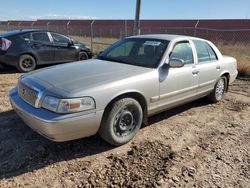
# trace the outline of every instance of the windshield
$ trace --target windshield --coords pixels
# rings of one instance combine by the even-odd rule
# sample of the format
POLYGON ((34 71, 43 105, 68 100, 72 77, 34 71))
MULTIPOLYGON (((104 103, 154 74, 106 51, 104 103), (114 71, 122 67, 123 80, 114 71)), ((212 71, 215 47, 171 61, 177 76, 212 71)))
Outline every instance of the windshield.
POLYGON ((170 41, 164 40, 155 39, 143 38, 127 38, 129 39, 125 39, 121 40, 114 44, 109 48, 104 51, 99 55, 98 54, 97 59, 99 59, 116 62, 121 63, 129 64, 133 65, 146 67, 155 68, 157 67, 166 49, 169 42, 170 41))

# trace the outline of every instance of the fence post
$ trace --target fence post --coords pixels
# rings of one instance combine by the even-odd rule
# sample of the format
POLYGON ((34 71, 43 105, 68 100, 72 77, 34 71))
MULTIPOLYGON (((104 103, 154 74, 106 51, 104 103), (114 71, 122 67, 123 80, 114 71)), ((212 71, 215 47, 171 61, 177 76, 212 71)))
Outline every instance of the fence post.
POLYGON ((69 29, 70 19, 67 23, 66 27, 67 31, 67 35, 69 36, 69 29))
POLYGON ((9 31, 9 27, 10 23, 8 20, 7 27, 8 32, 9 31))
POLYGON ((18 24, 18 28, 19 30, 22 22, 19 22, 18 24))
POLYGON ((124 30, 124 34, 126 38, 128 36, 127 27, 127 21, 126 19, 124 25, 125 23, 124 28, 125 26, 124 30))
POLYGON ((91 23, 90 27, 91 31, 91 50, 93 53, 93 25, 95 21, 94 19, 91 23))
POLYGON ((34 26, 35 22, 34 20, 31 24, 31 28, 34 29, 34 26))
POLYGON ((46 27, 47 25, 47 30, 49 30, 49 26, 50 22, 47 22, 46 27))
POLYGON ((194 33, 194 37, 196 37, 198 24, 199 24, 199 20, 197 20, 195 27, 194 33))

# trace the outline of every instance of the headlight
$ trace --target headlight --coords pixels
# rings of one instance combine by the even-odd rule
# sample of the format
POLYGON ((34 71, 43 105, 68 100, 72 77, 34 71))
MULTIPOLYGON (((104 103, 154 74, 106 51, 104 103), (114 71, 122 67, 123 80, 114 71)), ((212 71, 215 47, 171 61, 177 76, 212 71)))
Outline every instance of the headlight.
POLYGON ((48 96, 46 96, 43 102, 42 107, 55 112, 62 113, 70 113, 77 112, 94 109, 95 107, 95 102, 93 98, 89 97, 78 98, 70 99, 58 99, 54 97, 48 96))
POLYGON ((56 112, 59 104, 60 102, 60 100, 54 97, 48 96, 47 95, 43 101, 42 106, 42 107, 52 111, 56 112))

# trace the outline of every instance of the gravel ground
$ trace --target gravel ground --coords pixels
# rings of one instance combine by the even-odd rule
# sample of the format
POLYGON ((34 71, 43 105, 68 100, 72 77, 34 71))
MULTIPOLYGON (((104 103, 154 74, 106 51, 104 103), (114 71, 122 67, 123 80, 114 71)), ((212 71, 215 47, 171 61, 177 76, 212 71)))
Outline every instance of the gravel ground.
POLYGON ((8 91, 15 85, 20 74, 10 70, 11 73, 0 72, 0 187, 250 187, 250 85, 250 81, 236 80, 231 86, 224 100, 217 104, 210 104, 205 98, 159 114, 150 118, 148 126, 143 127, 133 141, 121 147, 113 147, 102 141, 98 135, 92 137, 64 143, 54 143, 45 139, 27 127, 11 108, 8 99, 8 91))

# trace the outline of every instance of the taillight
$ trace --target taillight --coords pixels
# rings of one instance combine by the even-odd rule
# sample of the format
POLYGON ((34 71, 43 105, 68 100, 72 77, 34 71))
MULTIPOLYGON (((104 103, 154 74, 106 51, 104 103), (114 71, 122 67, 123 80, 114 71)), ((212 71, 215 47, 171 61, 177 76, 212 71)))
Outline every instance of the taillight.
POLYGON ((1 38, 0 41, 0 50, 3 51, 7 51, 8 50, 12 43, 10 40, 3 38, 1 38))

